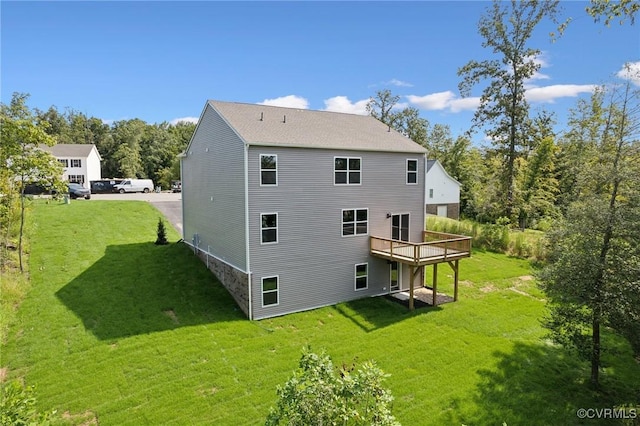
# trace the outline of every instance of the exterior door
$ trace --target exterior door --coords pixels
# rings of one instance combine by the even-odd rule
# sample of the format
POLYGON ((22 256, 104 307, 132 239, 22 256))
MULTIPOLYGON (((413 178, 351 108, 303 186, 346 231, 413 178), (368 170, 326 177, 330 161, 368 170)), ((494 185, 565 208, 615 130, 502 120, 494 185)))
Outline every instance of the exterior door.
POLYGON ((399 262, 393 261, 390 264, 390 291, 395 291, 399 290, 401 281, 401 276, 402 266, 399 262))
POLYGON ((392 217, 392 227, 391 238, 395 240, 409 241, 409 214, 393 214, 392 217))
MULTIPOLYGON (((395 240, 409 241, 409 214, 394 214, 391 218, 392 229, 391 230, 391 238, 395 240)), ((403 265, 398 262, 390 262, 390 291, 398 290, 401 288, 402 278, 402 273, 403 265)))
POLYGON ((437 208, 437 216, 446 217, 448 217, 448 210, 447 205, 438 205, 437 208))

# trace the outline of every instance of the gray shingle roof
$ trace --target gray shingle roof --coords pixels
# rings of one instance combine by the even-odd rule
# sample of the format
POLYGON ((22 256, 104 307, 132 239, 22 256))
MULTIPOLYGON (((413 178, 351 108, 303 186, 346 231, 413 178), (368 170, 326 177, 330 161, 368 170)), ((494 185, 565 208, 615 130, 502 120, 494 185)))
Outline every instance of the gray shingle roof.
POLYGON ((426 153, 426 149, 371 116, 260 105, 209 100, 208 104, 218 112, 246 143, 265 146, 283 146, 349 150, 418 153, 426 153))
POLYGON ((53 146, 42 145, 41 148, 42 149, 49 152, 56 157, 88 157, 91 151, 94 146, 93 144, 57 144, 53 146))

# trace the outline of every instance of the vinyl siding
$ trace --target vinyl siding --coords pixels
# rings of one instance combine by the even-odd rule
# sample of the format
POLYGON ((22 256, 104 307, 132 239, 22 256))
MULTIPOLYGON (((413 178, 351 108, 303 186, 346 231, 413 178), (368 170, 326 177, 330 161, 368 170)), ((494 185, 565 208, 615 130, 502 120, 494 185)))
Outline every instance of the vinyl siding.
POLYGON ((191 243, 195 233, 199 235, 198 247, 232 266, 246 272, 248 268, 246 256, 245 205, 244 143, 211 106, 207 105, 192 140, 182 161, 182 186, 184 239, 191 243))
MULTIPOLYGON (((391 220, 386 217, 388 213, 410 213, 410 240, 420 241, 424 218, 424 158, 419 154, 341 151, 320 149, 286 148, 250 146, 248 161, 249 209, 249 232, 252 281, 253 317, 257 319, 329 305, 349 300, 387 293, 389 288, 389 266, 386 261, 369 255, 369 235, 391 237, 391 220), (361 186, 334 186, 334 160, 335 156, 362 157, 361 186), (342 237, 342 209, 368 209, 368 235, 342 237), (260 186, 260 154, 277 154, 278 187, 260 186), (278 244, 260 245, 260 214, 278 212, 278 244), (261 277, 279 276, 279 302, 277 306, 262 307, 261 277), (355 291, 355 264, 368 263, 368 289, 355 291), (418 185, 406 185, 406 158, 418 159, 418 185)), ((408 283, 408 270, 402 277, 408 283)))

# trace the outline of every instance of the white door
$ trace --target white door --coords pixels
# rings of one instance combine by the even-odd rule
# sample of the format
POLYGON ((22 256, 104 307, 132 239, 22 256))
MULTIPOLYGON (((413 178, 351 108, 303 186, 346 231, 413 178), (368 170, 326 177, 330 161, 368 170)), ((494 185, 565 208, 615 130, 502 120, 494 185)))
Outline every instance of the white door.
POLYGON ((447 210, 447 205, 438 205, 437 208, 437 216, 448 217, 447 210))

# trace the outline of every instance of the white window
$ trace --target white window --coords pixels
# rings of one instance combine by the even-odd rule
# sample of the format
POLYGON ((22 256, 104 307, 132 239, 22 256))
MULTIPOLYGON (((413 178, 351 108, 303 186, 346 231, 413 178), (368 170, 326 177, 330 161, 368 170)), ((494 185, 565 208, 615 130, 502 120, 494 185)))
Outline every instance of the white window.
POLYGON ((334 157, 334 184, 339 185, 361 185, 361 158, 353 157, 334 157))
POLYGON ((68 159, 58 159, 58 161, 63 167, 68 168, 69 166, 68 159))
POLYGON ((408 184, 417 184, 418 182, 418 160, 416 159, 407 159, 406 166, 407 171, 406 182, 408 184))
POLYGON ((278 213, 261 213, 261 244, 272 244, 277 243, 278 239, 277 225, 278 225, 278 213))
POLYGON ((433 189, 429 189, 429 198, 433 198, 434 189, 433 191, 433 189))
POLYGON ((262 306, 269 306, 278 305, 279 299, 278 276, 273 276, 271 277, 265 277, 261 279, 262 285, 262 306))
POLYGON ((368 232, 368 209, 342 209, 342 236, 366 235, 368 232))
POLYGON ((68 181, 71 183, 75 183, 84 184, 85 180, 84 175, 68 175, 68 181))
POLYGON ((260 186, 277 186, 277 155, 265 154, 260 154, 260 167, 261 177, 260 186))
POLYGON ((355 290, 362 290, 368 288, 368 263, 364 263, 360 264, 355 264, 355 290))
POLYGON ((81 159, 71 159, 71 167, 75 167, 78 168, 82 167, 81 159))

